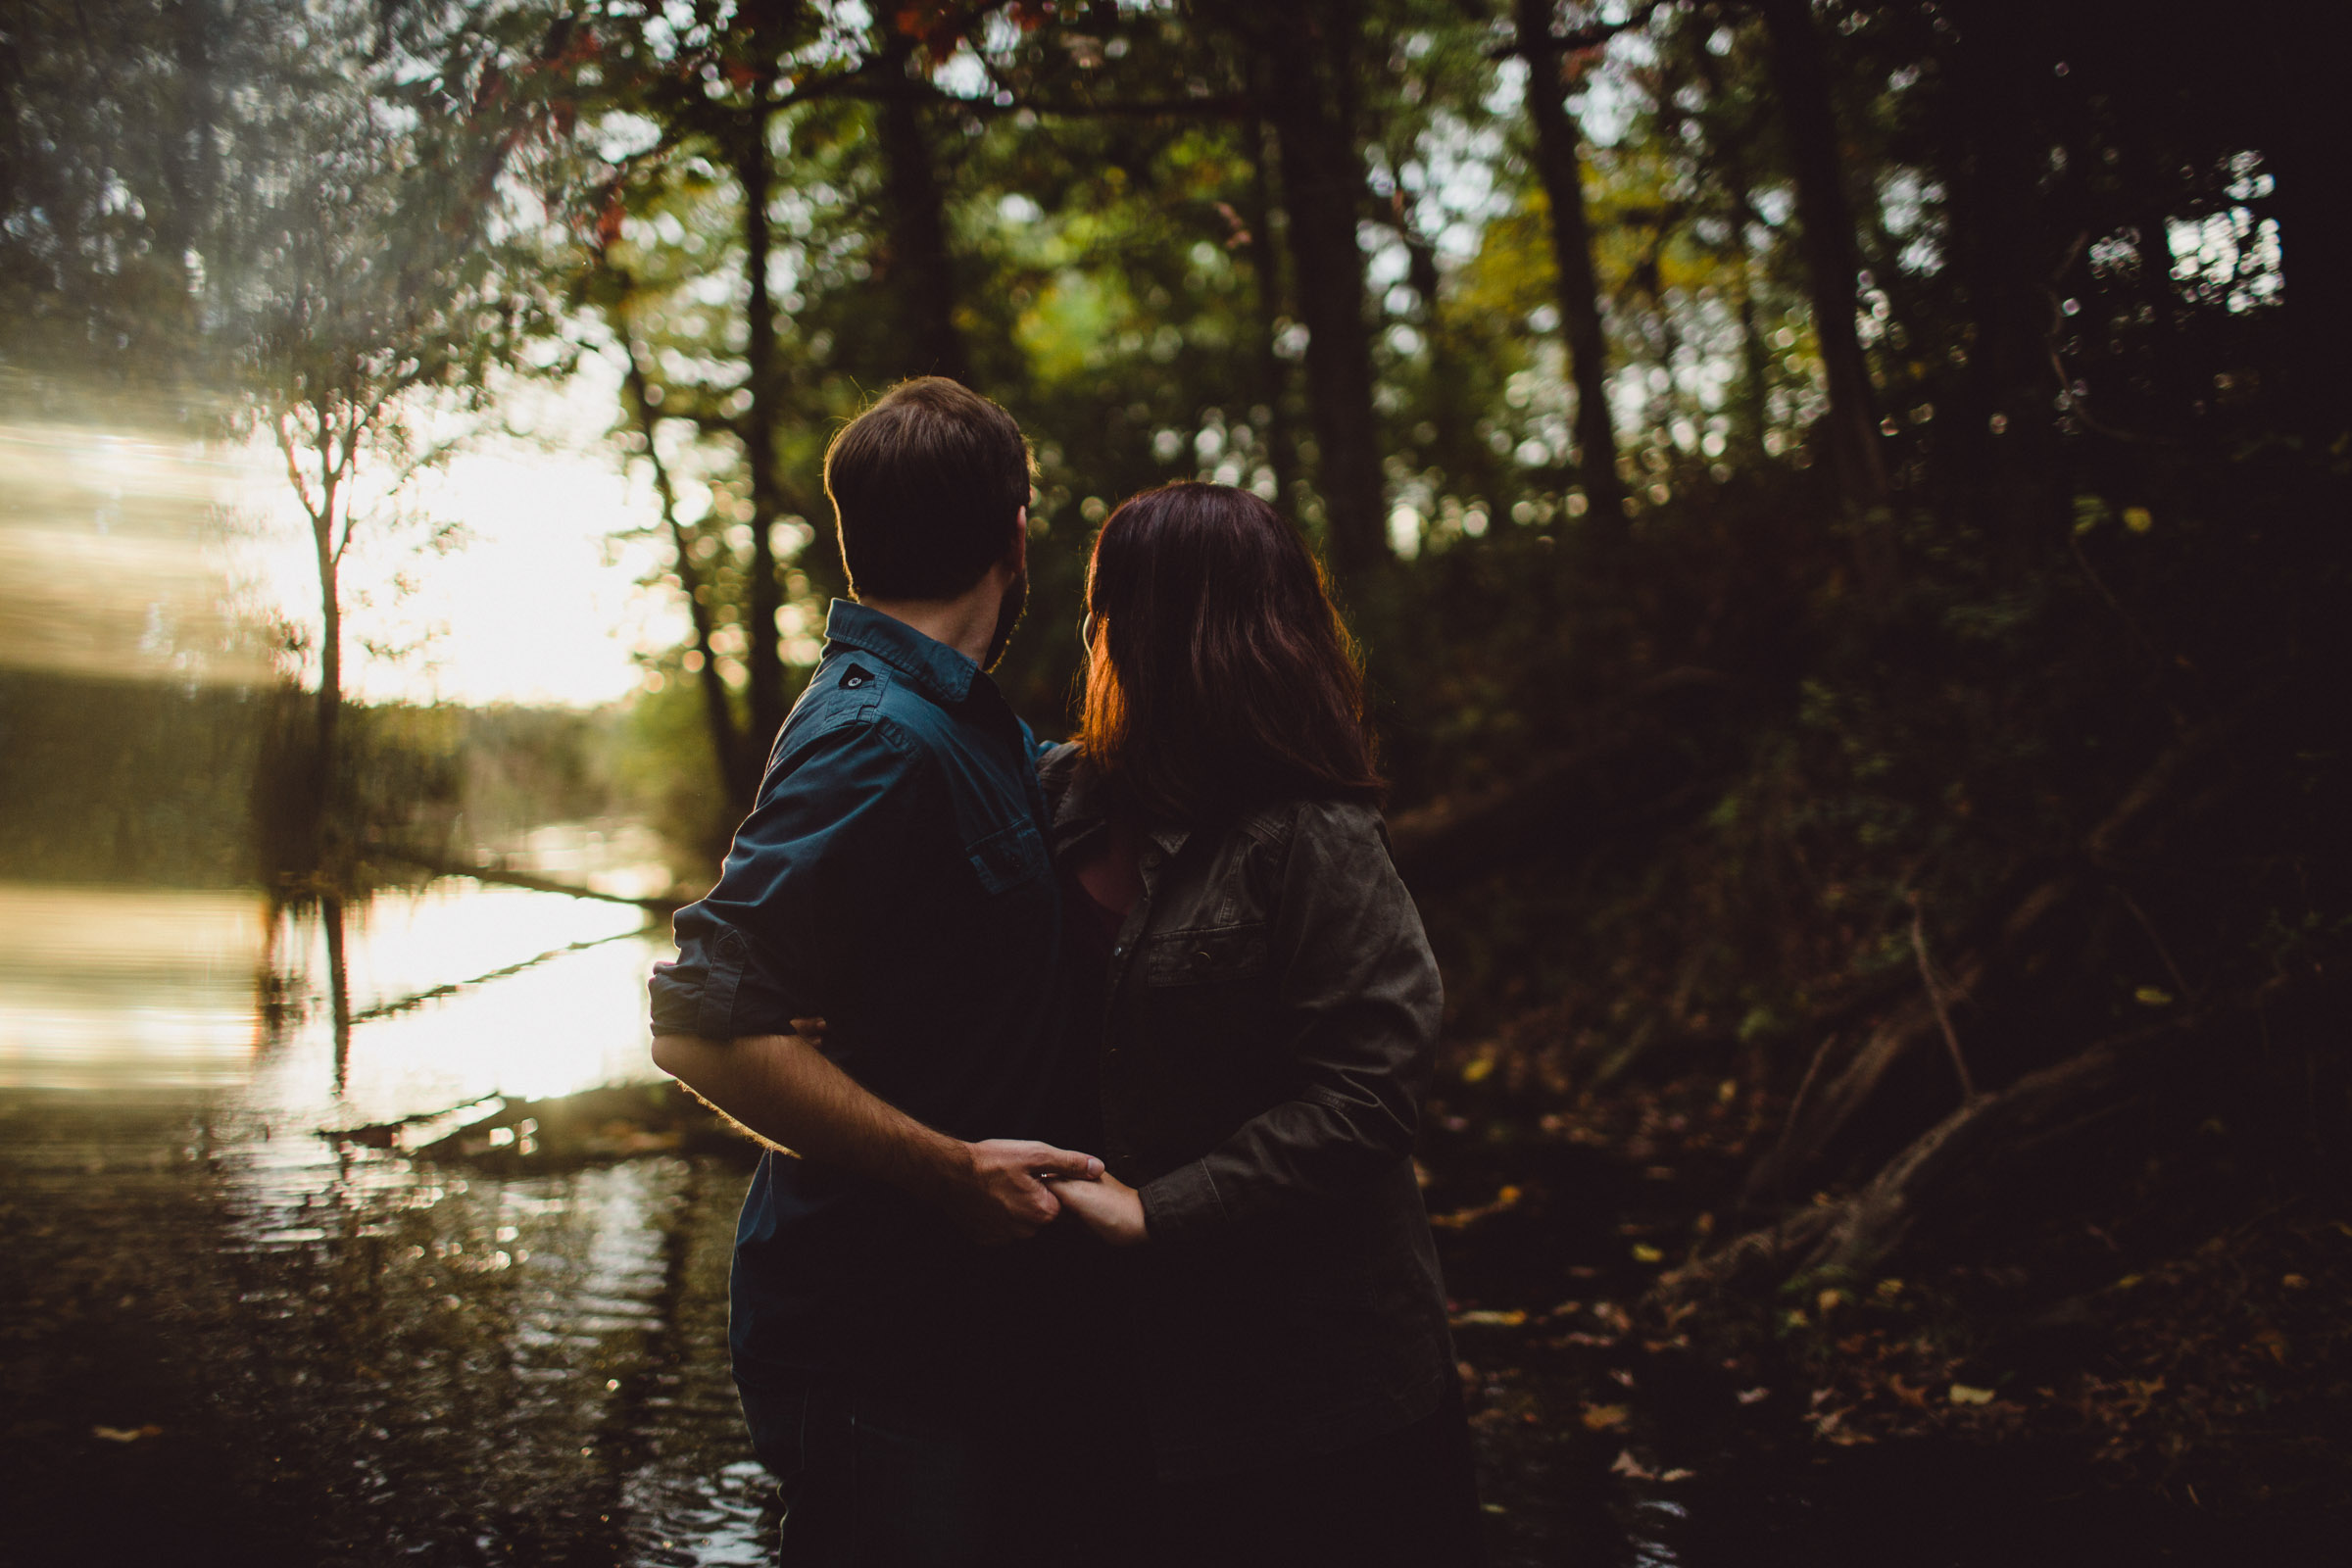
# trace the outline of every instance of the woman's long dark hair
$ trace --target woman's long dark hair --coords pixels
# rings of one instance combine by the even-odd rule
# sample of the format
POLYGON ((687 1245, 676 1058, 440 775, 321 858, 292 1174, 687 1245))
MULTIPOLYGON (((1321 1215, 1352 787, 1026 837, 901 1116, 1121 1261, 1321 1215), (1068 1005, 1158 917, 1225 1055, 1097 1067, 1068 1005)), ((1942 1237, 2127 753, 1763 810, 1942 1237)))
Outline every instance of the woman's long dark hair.
POLYGON ((1362 675, 1357 650, 1328 594, 1320 567, 1291 525, 1258 496, 1231 486, 1180 481, 1129 498, 1106 520, 1096 542, 1087 581, 1092 636, 1079 742, 1085 754, 1147 813, 1186 820, 1220 815, 1257 802, 1295 797, 1378 801, 1383 791, 1363 714, 1362 675))

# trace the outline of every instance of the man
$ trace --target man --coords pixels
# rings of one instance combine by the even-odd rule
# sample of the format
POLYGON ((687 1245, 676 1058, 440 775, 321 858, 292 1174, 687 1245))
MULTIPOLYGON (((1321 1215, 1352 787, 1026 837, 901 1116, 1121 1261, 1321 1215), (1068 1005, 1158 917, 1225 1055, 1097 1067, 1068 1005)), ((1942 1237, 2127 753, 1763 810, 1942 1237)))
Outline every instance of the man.
POLYGON ((833 603, 822 661, 776 743, 755 808, 737 832, 716 888, 676 915, 677 961, 659 965, 652 984, 655 1062, 780 1150, 762 1156, 740 1220, 731 1288, 731 1354, 755 1446, 781 1482, 787 1564, 986 1563, 1047 1534, 1035 1511, 1054 1489, 1009 1467, 1050 1440, 1034 1424, 1057 1408, 1046 1376, 1054 1326, 1086 1311, 1071 1264, 1086 1241, 1072 1225, 1031 1242, 1060 1207, 1045 1178, 1092 1179, 1102 1162, 1047 1140, 1088 1141, 1085 1074, 1062 1062, 1061 915, 1030 735, 989 678, 1024 604, 1029 449, 1006 411, 950 380, 926 377, 899 384, 841 431, 826 454, 825 478, 855 603, 833 603))

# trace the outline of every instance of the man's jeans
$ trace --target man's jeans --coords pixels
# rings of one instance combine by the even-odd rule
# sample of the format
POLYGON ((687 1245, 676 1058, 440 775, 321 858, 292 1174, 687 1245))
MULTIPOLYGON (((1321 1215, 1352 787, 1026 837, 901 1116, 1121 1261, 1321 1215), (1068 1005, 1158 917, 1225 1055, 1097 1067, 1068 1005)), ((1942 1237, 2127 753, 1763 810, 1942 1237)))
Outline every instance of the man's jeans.
POLYGON ((1099 1531, 1078 1517, 1102 1493, 1083 1476, 1087 1460, 1101 1456, 1088 1426, 1052 1421, 1049 1401, 1018 1400, 971 1413, 814 1373, 738 1369, 737 1385, 757 1454, 777 1480, 784 1512, 779 1562, 786 1568, 1048 1568, 1075 1562, 1099 1531))

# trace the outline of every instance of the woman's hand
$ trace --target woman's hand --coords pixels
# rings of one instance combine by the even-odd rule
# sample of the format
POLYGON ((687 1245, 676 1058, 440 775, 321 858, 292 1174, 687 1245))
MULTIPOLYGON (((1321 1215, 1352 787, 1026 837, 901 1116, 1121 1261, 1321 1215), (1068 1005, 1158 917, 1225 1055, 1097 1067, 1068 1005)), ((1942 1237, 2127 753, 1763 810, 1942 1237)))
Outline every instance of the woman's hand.
POLYGON ((1065 1179, 1053 1182, 1053 1189, 1065 1211, 1073 1214, 1101 1239, 1113 1246, 1134 1246, 1148 1240, 1145 1212, 1138 1191, 1106 1172, 1094 1179, 1065 1179))

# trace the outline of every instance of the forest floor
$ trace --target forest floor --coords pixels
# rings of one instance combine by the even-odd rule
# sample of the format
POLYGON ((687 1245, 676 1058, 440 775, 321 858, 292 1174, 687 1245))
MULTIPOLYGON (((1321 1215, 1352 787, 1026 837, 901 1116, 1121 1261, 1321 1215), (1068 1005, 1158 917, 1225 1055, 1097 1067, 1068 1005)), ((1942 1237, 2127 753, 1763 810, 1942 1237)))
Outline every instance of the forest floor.
POLYGON ((2228 1161, 2148 1174, 2129 1192, 2101 1194, 2102 1224, 2032 1200, 1949 1233, 1917 1237, 1888 1278, 1660 1309, 1650 1287, 1730 1223, 1756 1143, 1780 1118, 1742 1085, 1692 1076, 1661 1086, 1630 1086, 1529 1122, 1434 1103, 1422 1157, 1487 1468, 1489 1507, 1534 1516, 1507 1537, 1582 1543, 1593 1560, 1668 1560, 1690 1563, 2338 1562, 2352 1527, 2352 1216, 2315 1200, 2250 1192, 2229 1179, 2228 1161))

